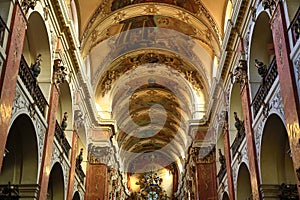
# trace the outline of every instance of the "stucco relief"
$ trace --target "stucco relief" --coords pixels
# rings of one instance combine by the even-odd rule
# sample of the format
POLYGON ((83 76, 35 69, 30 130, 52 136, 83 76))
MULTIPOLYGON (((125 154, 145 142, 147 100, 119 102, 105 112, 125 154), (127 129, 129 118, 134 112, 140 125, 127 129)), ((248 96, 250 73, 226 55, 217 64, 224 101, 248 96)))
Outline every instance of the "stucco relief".
POLYGON ((25 94, 20 87, 18 83, 17 85, 15 98, 13 103, 12 112, 11 125, 17 117, 21 114, 25 114, 31 117, 32 121, 33 124, 35 129, 38 147, 38 160, 39 166, 41 162, 42 164, 42 156, 44 148, 44 142, 46 131, 46 126, 40 118, 36 111, 37 108, 33 106, 33 105, 25 94))
POLYGON ((278 89, 270 100, 269 103, 269 110, 266 116, 260 118, 258 124, 254 130, 255 130, 254 135, 255 133, 255 143, 257 155, 257 160, 259 164, 260 162, 261 144, 262 140, 263 132, 264 125, 266 120, 270 114, 275 113, 281 117, 283 120, 284 118, 284 114, 282 98, 280 91, 280 89, 278 89))
POLYGON ((65 195, 67 194, 69 179, 69 175, 70 165, 64 157, 63 151, 58 148, 56 143, 54 142, 52 153, 51 168, 51 170, 53 166, 57 161, 61 165, 63 173, 65 195))

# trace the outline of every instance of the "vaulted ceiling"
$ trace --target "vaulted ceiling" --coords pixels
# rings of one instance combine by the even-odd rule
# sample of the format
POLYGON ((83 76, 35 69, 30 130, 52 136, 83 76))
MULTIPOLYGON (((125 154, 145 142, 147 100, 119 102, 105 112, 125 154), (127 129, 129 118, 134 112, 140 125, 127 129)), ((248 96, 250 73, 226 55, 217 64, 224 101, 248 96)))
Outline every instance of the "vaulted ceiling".
POLYGON ((95 98, 101 117, 116 120, 118 128, 116 139, 120 150, 120 154, 127 168, 134 168, 141 164, 141 155, 149 155, 156 164, 169 164, 177 162, 183 159, 192 139, 188 132, 188 126, 189 120, 196 119, 200 120, 206 113, 213 78, 217 65, 216 61, 220 57, 227 0, 218 0, 218 3, 209 0, 83 0, 77 0, 76 3, 79 20, 79 30, 81 51, 86 63, 90 68, 91 84, 94 90, 95 98))

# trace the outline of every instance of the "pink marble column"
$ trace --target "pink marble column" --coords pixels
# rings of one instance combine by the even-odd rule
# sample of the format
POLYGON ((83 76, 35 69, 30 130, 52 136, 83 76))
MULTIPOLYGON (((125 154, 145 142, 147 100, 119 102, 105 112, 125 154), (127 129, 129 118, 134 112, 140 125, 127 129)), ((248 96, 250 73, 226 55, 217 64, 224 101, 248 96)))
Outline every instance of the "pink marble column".
POLYGON ((107 170, 107 166, 104 164, 91 163, 89 162, 87 166, 86 183, 86 200, 108 200, 108 193, 107 170))
POLYGON ((56 121, 56 113, 58 108, 59 100, 59 90, 55 84, 52 84, 50 98, 48 114, 47 123, 48 121, 48 126, 45 138, 44 146, 43 159, 42 159, 40 175, 39 182, 40 186, 39 199, 43 200, 48 198, 47 197, 48 184, 51 168, 50 170, 51 164, 52 154, 54 138, 56 121))
POLYGON ((14 6, 13 13, 11 21, 10 32, 8 39, 7 48, 6 50, 7 58, 3 65, 0 80, 0 131, 0 170, 1 170, 6 142, 9 130, 10 118, 11 120, 13 101, 15 96, 18 73, 23 47, 27 22, 25 17, 19 4, 16 2, 14 6))
POLYGON ((250 103, 250 97, 249 86, 247 82, 246 83, 241 85, 241 93, 242 107, 244 119, 244 123, 246 135, 246 141, 248 152, 248 157, 250 173, 251 184, 253 199, 257 200, 261 199, 259 189, 260 182, 258 166, 256 149, 254 139, 254 132, 252 126, 252 116, 250 108, 251 108, 250 103))
POLYGON ((78 146, 78 136, 76 131, 74 129, 73 133, 72 142, 71 156, 70 161, 71 168, 70 166, 69 179, 68 189, 67 198, 68 200, 72 200, 73 196, 74 188, 73 190, 74 183, 76 163, 76 159, 78 146))
MULTIPOLYGON (((290 50, 285 19, 282 2, 280 0, 271 19, 271 27, 272 31, 278 71, 280 85, 282 98, 283 99, 284 113, 286 122, 287 130, 290 146, 293 162, 294 170, 298 186, 300 185, 299 179, 297 178, 296 169, 300 169, 300 129, 299 125, 300 115, 300 109, 294 70, 293 66, 289 58, 290 50)), ((300 187, 298 187, 298 194, 300 194, 300 187)))
POLYGON ((226 167, 227 177, 228 187, 229 197, 231 200, 235 200, 234 186, 233 181, 232 171, 231 164, 231 160, 230 145, 229 134, 228 127, 228 123, 227 120, 223 131, 224 137, 224 153, 226 161, 226 167))

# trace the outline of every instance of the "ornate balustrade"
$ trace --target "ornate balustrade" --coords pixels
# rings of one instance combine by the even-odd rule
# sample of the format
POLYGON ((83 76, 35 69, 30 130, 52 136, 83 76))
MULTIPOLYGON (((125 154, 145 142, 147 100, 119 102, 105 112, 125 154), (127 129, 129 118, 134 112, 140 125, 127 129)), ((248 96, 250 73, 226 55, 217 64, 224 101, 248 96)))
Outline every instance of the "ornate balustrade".
POLYGON ((37 199, 38 194, 40 187, 38 184, 11 184, 9 183, 5 185, 0 185, 0 199, 12 199, 14 200, 26 198, 24 199, 37 199))
POLYGON ((268 69, 266 76, 262 79, 262 82, 252 102, 254 116, 255 118, 260 109, 263 105, 265 99, 273 84, 275 80, 278 75, 277 66, 275 57, 274 57, 269 66, 268 69))
POLYGON ((65 136, 64 132, 57 121, 56 120, 55 133, 55 137, 59 142, 67 158, 68 158, 69 154, 69 149, 70 151, 71 147, 65 136))
POLYGON ((9 30, 5 22, 1 16, 0 17, 0 46, 3 46, 5 31, 7 30, 9 33, 9 30))
POLYGON ((240 132, 236 138, 235 138, 233 143, 231 147, 232 155, 234 158, 235 156, 236 155, 241 144, 245 137, 245 130, 243 127, 240 131, 240 132))
POLYGON ((84 184, 85 173, 83 172, 82 168, 79 168, 77 167, 76 166, 75 171, 79 178, 81 183, 84 184))
POLYGON ((217 175, 219 182, 220 183, 221 183, 226 173, 226 166, 225 168, 221 168, 218 173, 217 175))
POLYGON ((294 18, 291 23, 289 29, 290 30, 292 35, 293 45, 295 45, 299 39, 300 37, 300 7, 299 7, 296 13, 294 18))
POLYGON ((44 117, 45 115, 45 109, 48 104, 40 88, 36 79, 33 75, 26 61, 22 55, 22 57, 20 62, 19 75, 20 77, 25 86, 32 97, 34 101, 34 104, 38 107, 44 117))
POLYGON ((263 198, 266 199, 272 198, 272 199, 291 200, 298 200, 299 198, 296 184, 287 184, 283 183, 281 184, 262 184, 259 186, 260 192, 263 198))

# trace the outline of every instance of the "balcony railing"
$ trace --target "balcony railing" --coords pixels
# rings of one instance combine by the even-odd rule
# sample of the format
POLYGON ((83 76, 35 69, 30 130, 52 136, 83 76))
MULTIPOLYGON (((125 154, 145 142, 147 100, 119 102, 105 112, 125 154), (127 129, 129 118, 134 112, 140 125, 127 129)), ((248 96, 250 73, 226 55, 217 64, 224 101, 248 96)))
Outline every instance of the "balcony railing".
POLYGON ((55 133, 55 137, 59 142, 67 158, 68 158, 69 154, 69 149, 70 151, 71 147, 65 136, 64 132, 57 121, 56 120, 55 133))
POLYGON ((226 166, 225 168, 221 168, 218 173, 217 175, 219 182, 220 183, 221 183, 226 173, 226 166))
POLYGON ((287 184, 283 183, 281 184, 261 184, 259 187, 260 192, 263 198, 266 199, 272 198, 272 199, 291 200, 299 200, 299 197, 296 184, 287 184))
POLYGON ((296 13, 294 18, 291 23, 289 29, 291 31, 292 35, 293 45, 295 45, 299 39, 300 37, 300 7, 299 7, 296 13))
POLYGON ((48 104, 40 88, 36 79, 33 75, 26 61, 23 56, 22 56, 20 64, 19 73, 19 75, 21 79, 28 91, 32 97, 34 101, 34 102, 41 112, 44 117, 45 115, 45 109, 48 104))
POLYGON ((6 29, 9 33, 9 30, 5 22, 1 16, 0 17, 0 46, 3 46, 4 38, 6 29))
POLYGON ((245 137, 245 130, 246 129, 242 128, 239 133, 238 136, 236 136, 233 143, 231 147, 233 158, 237 153, 239 148, 242 142, 245 137))
POLYGON ((8 183, 7 185, 0 185, 0 199, 6 200, 6 199, 10 200, 11 199, 15 200, 20 199, 37 199, 40 186, 37 184, 12 184, 8 183))
POLYGON ((267 74, 266 75, 263 79, 261 84, 252 102, 253 109, 254 113, 254 117, 256 117, 256 116, 263 104, 265 99, 275 80, 278 75, 276 59, 274 57, 268 68, 267 74))
POLYGON ((77 167, 76 166, 75 171, 79 178, 81 183, 84 184, 85 173, 83 172, 82 168, 77 167))

